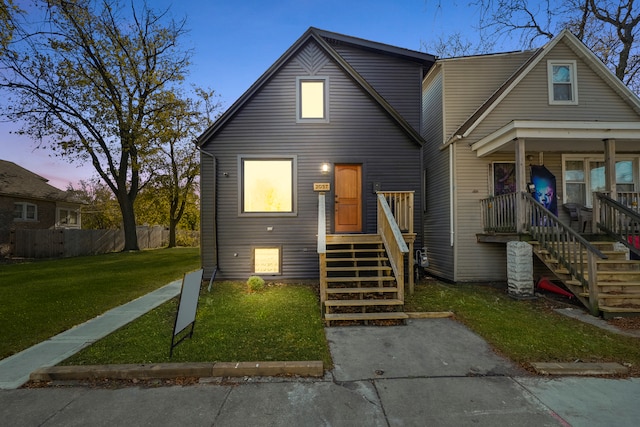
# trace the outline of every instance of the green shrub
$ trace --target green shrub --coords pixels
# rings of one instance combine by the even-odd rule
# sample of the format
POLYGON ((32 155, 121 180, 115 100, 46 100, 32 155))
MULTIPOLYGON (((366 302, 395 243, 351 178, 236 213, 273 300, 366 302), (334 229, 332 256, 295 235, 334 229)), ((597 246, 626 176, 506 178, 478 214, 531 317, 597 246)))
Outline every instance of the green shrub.
POLYGON ((249 292, 255 292, 263 290, 265 285, 265 280, 258 276, 250 276, 248 280, 247 279, 247 284, 249 292))

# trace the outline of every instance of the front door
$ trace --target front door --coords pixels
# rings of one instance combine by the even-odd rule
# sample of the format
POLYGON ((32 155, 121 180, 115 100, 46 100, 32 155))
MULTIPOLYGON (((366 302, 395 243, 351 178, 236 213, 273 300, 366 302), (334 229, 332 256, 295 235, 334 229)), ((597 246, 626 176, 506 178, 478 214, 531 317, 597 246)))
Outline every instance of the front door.
POLYGON ((335 164, 335 233, 362 232, 362 166, 358 164, 335 164))

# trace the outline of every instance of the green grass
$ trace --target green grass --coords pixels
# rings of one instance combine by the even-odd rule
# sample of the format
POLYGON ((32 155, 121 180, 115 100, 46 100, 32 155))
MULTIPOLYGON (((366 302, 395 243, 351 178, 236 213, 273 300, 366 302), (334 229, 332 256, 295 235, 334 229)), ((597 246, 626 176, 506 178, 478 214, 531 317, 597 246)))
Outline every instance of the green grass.
POLYGON ((0 359, 8 356, 51 337, 72 327, 182 277, 184 273, 199 267, 199 248, 174 248, 137 252, 119 253, 33 262, 0 266, 0 324, 2 328, 2 338, 0 342, 0 359))
MULTIPOLYGON (((67 360, 63 364, 97 364, 130 363, 298 360, 321 360, 330 368, 331 361, 320 312, 317 289, 311 286, 270 284, 260 292, 248 292, 247 283, 216 282, 211 293, 203 289, 200 296, 194 335, 176 347, 172 360, 168 357, 177 303, 177 298, 168 302, 67 360)), ((183 273, 197 268, 199 261, 198 249, 174 249, 114 254, 4 266, 0 267, 0 320, 3 330, 0 346, 0 357, 5 357, 181 277, 183 273)), ((405 311, 453 311, 456 318, 486 340, 497 352, 526 367, 531 362, 557 361, 616 362, 631 366, 632 376, 640 376, 640 340, 611 333, 553 312, 548 300, 514 301, 501 289, 477 285, 447 285, 434 280, 416 285, 414 296, 407 296, 405 311)))
POLYGON ((263 291, 249 293, 245 283, 216 282, 210 294, 204 286, 200 296, 193 337, 186 339, 174 349, 173 358, 168 358, 177 304, 177 299, 168 302, 67 360, 63 364, 68 365, 171 362, 264 361, 322 360, 326 368, 331 366, 331 359, 323 328, 316 289, 310 286, 298 285, 267 285, 263 291))
POLYGON ((406 311, 453 311, 456 318, 486 340, 500 353, 512 360, 525 366, 532 362, 572 362, 579 360, 586 362, 616 362, 631 365, 631 370, 640 375, 640 339, 612 333, 554 312, 545 298, 532 301, 517 301, 509 297, 505 291, 486 286, 470 285, 446 285, 435 281, 427 284, 417 285, 415 294, 407 298, 406 311))

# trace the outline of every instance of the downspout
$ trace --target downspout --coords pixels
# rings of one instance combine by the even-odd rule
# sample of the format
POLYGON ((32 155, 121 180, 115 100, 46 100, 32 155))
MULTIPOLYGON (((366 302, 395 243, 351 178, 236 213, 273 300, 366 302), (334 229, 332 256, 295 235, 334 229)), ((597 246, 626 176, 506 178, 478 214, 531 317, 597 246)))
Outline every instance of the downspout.
POLYGON ((453 144, 449 144, 449 165, 450 195, 450 206, 449 210, 450 214, 450 246, 453 247, 454 245, 454 191, 455 187, 454 182, 454 177, 455 175, 453 169, 454 164, 453 159, 453 144))
MULTIPOLYGON (((208 156, 212 159, 212 167, 213 177, 214 193, 213 198, 214 196, 214 213, 213 211, 214 219, 214 237, 215 253, 213 261, 214 269, 210 280, 209 287, 210 292, 212 283, 215 278, 216 273, 218 269, 218 252, 217 229, 217 181, 216 158, 214 155, 201 149, 201 148, 196 141, 196 146, 199 152, 208 156)), ((200 218, 201 224, 200 228, 201 234, 203 229, 202 220, 202 214, 200 218)), ((202 240, 201 242, 201 252, 202 250, 202 240)))

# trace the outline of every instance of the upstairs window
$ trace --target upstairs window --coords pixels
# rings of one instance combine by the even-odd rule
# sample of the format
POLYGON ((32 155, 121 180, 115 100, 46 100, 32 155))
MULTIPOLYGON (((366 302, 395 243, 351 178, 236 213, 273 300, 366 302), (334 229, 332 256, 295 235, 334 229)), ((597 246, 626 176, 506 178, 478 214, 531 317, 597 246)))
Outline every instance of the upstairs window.
POLYGON ((576 61, 548 61, 548 77, 549 103, 559 105, 575 105, 578 103, 577 94, 576 61))
POLYGON ((37 221, 37 207, 35 204, 27 203, 14 203, 14 220, 19 221, 37 221))
POLYGON ((321 77, 307 78, 297 77, 297 122, 329 122, 328 105, 328 77, 321 77))

